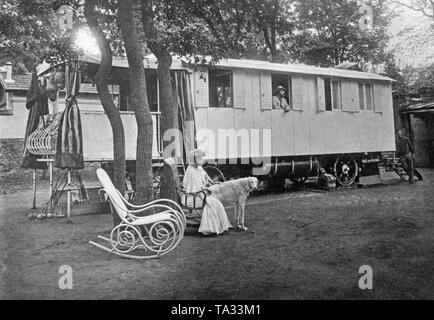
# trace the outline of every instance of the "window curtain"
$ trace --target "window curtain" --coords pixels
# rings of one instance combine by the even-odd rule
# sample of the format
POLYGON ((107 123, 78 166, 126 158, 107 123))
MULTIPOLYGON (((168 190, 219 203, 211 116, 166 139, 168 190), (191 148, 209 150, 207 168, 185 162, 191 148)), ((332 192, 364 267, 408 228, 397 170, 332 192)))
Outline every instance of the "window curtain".
POLYGON ((74 64, 73 66, 69 66, 69 72, 66 72, 66 85, 65 87, 67 96, 66 107, 62 116, 58 131, 58 135, 54 165, 55 167, 65 169, 84 169, 82 130, 80 112, 76 98, 80 88, 80 82, 81 76, 78 64, 74 64))
POLYGON ((193 106, 190 77, 187 71, 182 70, 172 72, 174 98, 178 108, 179 128, 182 134, 183 140, 183 151, 184 156, 183 158, 185 164, 186 162, 186 157, 193 149, 197 148, 194 110, 193 106))

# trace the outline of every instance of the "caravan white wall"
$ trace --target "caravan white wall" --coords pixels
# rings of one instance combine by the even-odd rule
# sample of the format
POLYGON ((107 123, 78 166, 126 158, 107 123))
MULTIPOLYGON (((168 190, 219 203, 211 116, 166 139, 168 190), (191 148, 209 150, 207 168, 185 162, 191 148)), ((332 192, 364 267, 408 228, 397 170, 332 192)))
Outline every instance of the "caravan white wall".
MULTIPOLYGON (((85 161, 113 161, 113 139, 111 127, 107 116, 104 112, 92 111, 82 111, 81 114, 83 141, 83 154, 85 161)), ((134 114, 133 112, 121 112, 121 119, 122 119, 125 132, 126 160, 136 160, 137 125, 134 114)), ((159 148, 157 131, 158 133, 156 114, 152 114, 153 126, 153 146, 152 155, 155 160, 160 158, 158 150, 159 148)))
MULTIPOLYGON (((201 68, 193 72, 193 86, 196 111, 196 122, 198 133, 199 147, 205 150, 208 159, 263 157, 278 156, 293 156, 395 151, 391 83, 388 81, 320 76, 309 74, 295 74, 263 70, 253 70, 237 68, 225 69, 231 72, 232 108, 217 108, 210 103, 209 88, 209 69, 201 68), (287 112, 272 109, 272 78, 277 74, 287 76, 290 84, 291 110, 287 112), (270 147, 259 145, 257 141, 245 148, 242 129, 247 129, 251 134, 253 129, 259 129, 261 135, 267 130, 271 130, 271 138, 270 147), (337 84, 336 109, 329 107, 324 83, 329 81, 337 84), (229 139, 239 142, 228 147, 229 139), (226 129, 225 135, 221 134, 222 129, 226 129), (231 133, 228 129, 234 129, 231 133)), ((334 96, 332 91, 329 96, 334 96)))

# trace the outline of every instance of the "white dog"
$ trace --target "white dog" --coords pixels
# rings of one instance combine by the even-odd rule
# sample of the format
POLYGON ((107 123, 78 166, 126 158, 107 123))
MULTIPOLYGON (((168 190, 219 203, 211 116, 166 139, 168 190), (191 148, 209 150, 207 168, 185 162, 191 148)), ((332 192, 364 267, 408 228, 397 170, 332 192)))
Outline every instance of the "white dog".
POLYGON ((247 198, 250 192, 258 188, 258 179, 254 177, 251 177, 228 181, 223 183, 213 185, 206 189, 210 192, 210 193, 222 202, 225 207, 235 205, 235 216, 237 227, 241 229, 246 231, 247 229, 244 222, 245 204, 247 198))

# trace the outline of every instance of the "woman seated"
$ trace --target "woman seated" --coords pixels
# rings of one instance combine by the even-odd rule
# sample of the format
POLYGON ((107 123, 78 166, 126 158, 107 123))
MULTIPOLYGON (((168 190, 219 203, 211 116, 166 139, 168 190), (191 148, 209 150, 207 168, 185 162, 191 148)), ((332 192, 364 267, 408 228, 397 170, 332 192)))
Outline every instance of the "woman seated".
MULTIPOLYGON (((206 235, 217 234, 218 236, 232 227, 228 218, 225 210, 221 202, 210 194, 206 198, 206 203, 203 209, 202 214, 199 232, 206 235)), ((204 162, 203 158, 204 154, 202 150, 193 150, 189 155, 189 165, 184 175, 183 183, 184 191, 188 193, 195 193, 201 191, 213 183, 213 182, 202 167, 204 162)))

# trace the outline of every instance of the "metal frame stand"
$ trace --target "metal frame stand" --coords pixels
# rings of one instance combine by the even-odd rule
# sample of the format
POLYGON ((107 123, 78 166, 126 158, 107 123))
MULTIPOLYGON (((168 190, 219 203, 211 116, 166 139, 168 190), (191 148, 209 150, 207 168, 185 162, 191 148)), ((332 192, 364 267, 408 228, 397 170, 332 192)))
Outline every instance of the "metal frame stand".
POLYGON ((37 208, 36 205, 36 171, 34 168, 32 178, 33 195, 33 204, 32 209, 36 209, 37 208))
MULTIPOLYGON (((72 170, 68 169, 67 176, 67 222, 71 222, 71 185, 72 187, 71 180, 71 171, 72 170)), ((44 159, 39 159, 36 161, 43 162, 48 162, 49 178, 49 198, 51 198, 53 194, 53 163, 54 159, 51 159, 48 158, 44 159)), ((36 175, 36 170, 33 170, 32 182, 33 188, 33 205, 32 209, 37 209, 36 204, 37 196, 36 192, 37 188, 36 175)))
POLYGON ((67 222, 71 222, 71 171, 69 168, 68 171, 67 176, 68 174, 67 183, 67 222))

